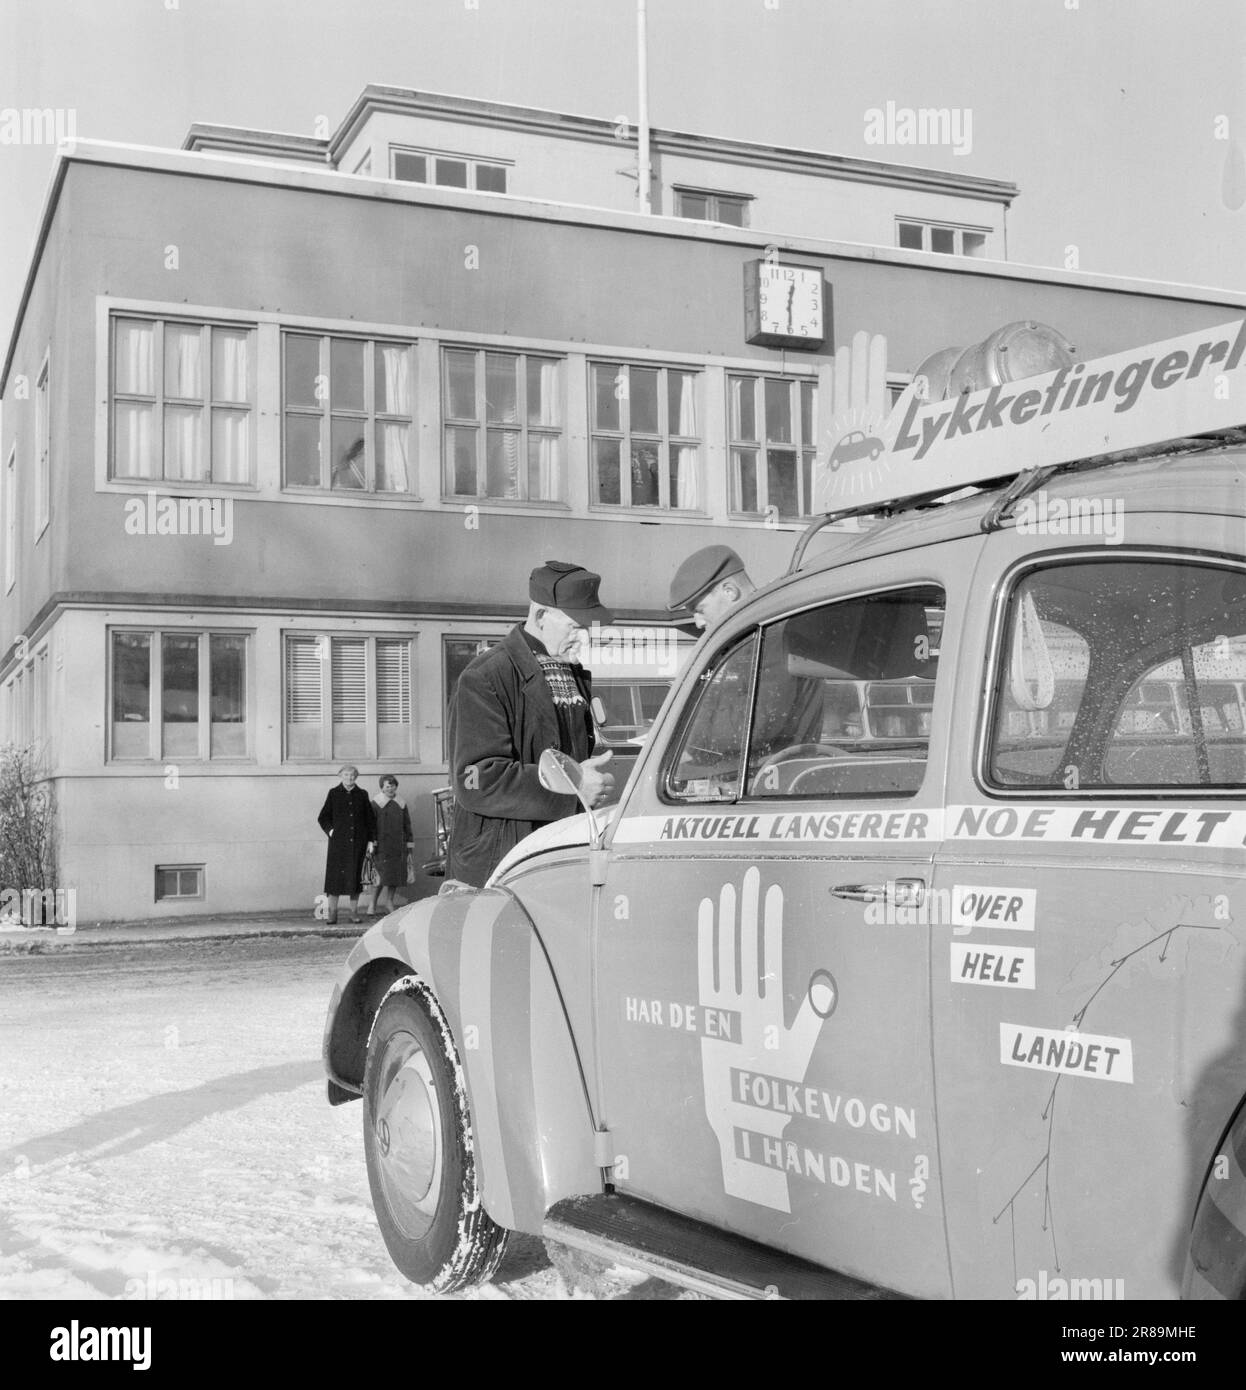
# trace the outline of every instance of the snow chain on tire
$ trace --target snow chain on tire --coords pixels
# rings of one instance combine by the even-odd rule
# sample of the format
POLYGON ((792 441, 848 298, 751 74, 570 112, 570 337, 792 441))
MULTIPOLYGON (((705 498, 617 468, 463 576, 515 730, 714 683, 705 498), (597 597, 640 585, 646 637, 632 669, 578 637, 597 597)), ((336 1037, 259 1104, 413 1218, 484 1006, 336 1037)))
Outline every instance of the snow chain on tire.
POLYGON ((440 1036, 442 1055, 454 1081, 452 1103, 463 1137, 463 1184, 456 1245, 437 1276, 425 1286, 439 1293, 451 1292, 490 1280, 504 1256, 510 1232, 493 1221, 483 1207, 480 1194, 473 1133, 464 1071, 446 1018, 430 989, 416 976, 404 976, 395 982, 381 999, 369 1030, 365 1055, 370 1054, 375 1028, 387 1001, 394 995, 405 994, 424 1010, 440 1036))

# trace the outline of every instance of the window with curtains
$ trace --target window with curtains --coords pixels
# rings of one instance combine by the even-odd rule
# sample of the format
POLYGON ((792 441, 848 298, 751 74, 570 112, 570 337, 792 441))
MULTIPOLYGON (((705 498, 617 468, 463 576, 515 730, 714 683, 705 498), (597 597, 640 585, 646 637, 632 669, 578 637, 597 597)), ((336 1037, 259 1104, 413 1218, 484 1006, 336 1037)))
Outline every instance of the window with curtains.
POLYGON ((731 467, 731 510, 737 512, 796 517, 810 515, 813 462, 816 448, 816 387, 813 380, 730 374, 728 378, 729 440, 731 467))
POLYGON ((11 450, 4 470, 2 507, 4 522, 4 570, 5 592, 11 591, 14 586, 16 577, 17 517, 16 451, 15 444, 11 450))
POLYGON ((50 498, 50 408, 49 385, 49 357, 45 355, 38 376, 36 386, 35 537, 39 537, 49 524, 50 498))
POLYGON ((26 722, 26 712, 24 708, 24 698, 29 685, 25 672, 25 668, 19 667, 5 684, 4 691, 5 696, 3 730, 3 742, 23 746, 29 741, 29 728, 26 722))
POLYGON ((32 741, 41 756, 45 751, 49 733, 48 707, 49 695, 48 662, 48 649, 46 643, 36 654, 33 664, 28 670, 28 675, 32 682, 32 741))
POLYGON ((19 665, 4 686, 0 703, 0 742, 32 747, 38 757, 45 755, 50 730, 48 645, 44 643, 38 652, 19 665))
POLYGON ((412 639, 396 637, 290 633, 285 636, 285 755, 287 759, 410 758, 415 756, 412 686, 412 639))
POLYGON ((411 343, 289 332, 283 335, 284 365, 284 473, 286 486, 341 492, 411 495, 415 485, 413 441, 414 357, 411 343))
POLYGON ((112 380, 111 398, 112 478, 122 480, 248 485, 254 482, 255 331, 251 328, 115 315, 112 324, 112 380))
POLYGON ((693 510, 702 507, 698 371, 610 362, 594 362, 589 364, 593 503, 631 507, 693 510))
POLYGON ((249 634, 243 632, 121 628, 111 630, 109 693, 110 756, 114 759, 144 759, 174 761, 204 761, 218 759, 244 759, 250 756, 248 701, 249 634))
POLYGON ((447 348, 442 353, 446 486, 447 495, 505 500, 558 501, 563 497, 561 394, 561 360, 528 354, 447 348))

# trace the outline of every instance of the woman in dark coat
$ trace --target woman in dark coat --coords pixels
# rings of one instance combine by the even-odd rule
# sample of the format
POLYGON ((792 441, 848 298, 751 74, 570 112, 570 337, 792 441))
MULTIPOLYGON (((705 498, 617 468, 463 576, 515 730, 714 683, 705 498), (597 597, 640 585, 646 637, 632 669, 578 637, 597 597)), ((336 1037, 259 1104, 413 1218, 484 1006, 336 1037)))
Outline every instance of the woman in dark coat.
POLYGON ((336 923, 339 894, 347 896, 350 902, 351 922, 360 922, 355 901, 360 892, 362 866, 366 854, 373 848, 376 836, 376 820, 372 801, 364 790, 356 786, 358 771, 352 765, 340 769, 341 784, 330 789, 317 821, 328 838, 324 892, 327 897, 327 922, 336 923))
POLYGON ((395 906, 394 891, 407 883, 407 852, 413 841, 412 825, 407 807, 397 796, 398 779, 392 774, 384 774, 380 780, 381 798, 374 806, 377 828, 374 861, 377 872, 377 888, 373 902, 373 914, 392 911, 395 906), (388 894, 388 906, 382 906, 382 901, 388 894))

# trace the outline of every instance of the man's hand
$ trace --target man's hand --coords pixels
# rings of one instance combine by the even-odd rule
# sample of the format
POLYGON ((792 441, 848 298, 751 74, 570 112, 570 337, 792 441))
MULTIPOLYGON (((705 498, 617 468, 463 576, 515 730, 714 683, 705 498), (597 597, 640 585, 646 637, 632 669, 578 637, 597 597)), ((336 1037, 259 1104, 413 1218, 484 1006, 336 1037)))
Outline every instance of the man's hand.
POLYGON ((595 808, 608 800, 614 788, 614 779, 612 773, 603 770, 603 765, 613 757, 611 749, 603 753, 587 759, 580 763, 582 776, 581 791, 588 805, 595 808))

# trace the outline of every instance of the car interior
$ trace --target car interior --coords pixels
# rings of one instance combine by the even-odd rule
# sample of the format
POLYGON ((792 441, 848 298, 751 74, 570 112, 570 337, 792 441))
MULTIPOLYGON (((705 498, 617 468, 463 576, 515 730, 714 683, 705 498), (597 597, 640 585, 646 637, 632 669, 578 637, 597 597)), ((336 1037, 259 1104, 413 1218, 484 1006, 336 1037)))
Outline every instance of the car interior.
POLYGON ((1246 574, 1238 570, 1173 560, 1112 561, 1049 567, 1029 574, 1013 592, 991 723, 990 779, 1003 786, 1086 788, 1192 786, 1240 788, 1246 773, 1246 574))

